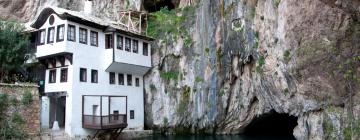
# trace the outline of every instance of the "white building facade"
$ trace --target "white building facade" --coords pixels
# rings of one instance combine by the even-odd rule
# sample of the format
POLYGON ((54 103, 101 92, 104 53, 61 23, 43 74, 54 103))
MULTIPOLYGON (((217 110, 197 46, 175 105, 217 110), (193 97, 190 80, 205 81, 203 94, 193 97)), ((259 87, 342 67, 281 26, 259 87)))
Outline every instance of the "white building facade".
POLYGON ((84 137, 94 134, 96 130, 111 129, 129 129, 140 130, 144 129, 144 84, 143 76, 151 68, 151 54, 150 43, 153 39, 142 35, 124 30, 101 19, 82 13, 56 8, 49 7, 43 9, 35 21, 31 26, 38 30, 37 50, 36 56, 40 62, 46 66, 45 94, 42 98, 43 105, 41 115, 41 123, 43 128, 53 128, 55 121, 59 124, 60 128, 64 128, 66 133, 72 137, 84 137))

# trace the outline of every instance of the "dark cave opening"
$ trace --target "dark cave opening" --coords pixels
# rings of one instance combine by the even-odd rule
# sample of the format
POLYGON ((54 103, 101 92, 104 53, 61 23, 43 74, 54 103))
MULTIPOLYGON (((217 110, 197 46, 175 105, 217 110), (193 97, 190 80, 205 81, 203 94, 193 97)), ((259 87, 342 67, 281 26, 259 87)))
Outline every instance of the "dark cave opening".
POLYGON ((155 12, 161 10, 161 8, 163 8, 167 7, 169 11, 170 10, 175 9, 176 7, 175 3, 171 0, 155 0, 157 1, 151 0, 144 0, 144 5, 143 5, 145 9, 146 10, 151 13, 151 12, 155 12))
POLYGON ((257 117, 245 128, 244 133, 246 135, 251 136, 273 138, 283 139, 281 138, 288 139, 296 139, 293 135, 293 131, 294 129, 297 125, 297 117, 288 115, 289 114, 280 114, 274 111, 270 111, 270 112, 257 117))

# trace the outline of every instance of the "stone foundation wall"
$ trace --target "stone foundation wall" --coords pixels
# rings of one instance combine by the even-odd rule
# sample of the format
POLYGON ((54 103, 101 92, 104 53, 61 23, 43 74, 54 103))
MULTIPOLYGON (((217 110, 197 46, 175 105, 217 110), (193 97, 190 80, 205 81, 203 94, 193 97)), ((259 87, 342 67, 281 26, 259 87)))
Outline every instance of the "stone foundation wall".
POLYGON ((38 86, 33 84, 26 84, 28 85, 22 84, 4 84, 0 83, 0 93, 7 94, 10 98, 12 97, 16 97, 18 104, 15 109, 13 106, 8 108, 8 114, 10 114, 16 112, 20 114, 26 123, 25 124, 25 130, 28 134, 33 136, 35 135, 39 135, 40 133, 40 104, 39 97, 38 86), (28 104, 24 105, 22 102, 22 99, 25 93, 26 93, 29 92, 32 94, 32 101, 28 104))

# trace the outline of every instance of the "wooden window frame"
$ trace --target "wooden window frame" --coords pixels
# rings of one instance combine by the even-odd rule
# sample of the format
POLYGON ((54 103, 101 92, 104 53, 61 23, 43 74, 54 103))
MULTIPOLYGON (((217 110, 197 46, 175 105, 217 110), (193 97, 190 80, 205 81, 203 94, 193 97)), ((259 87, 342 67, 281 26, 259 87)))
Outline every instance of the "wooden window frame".
POLYGON ((131 38, 125 37, 125 51, 131 52, 131 47, 132 49, 131 44, 131 38), (128 42, 130 43, 127 43, 128 42))
POLYGON ((139 49, 139 41, 134 39, 132 41, 133 45, 132 46, 133 51, 132 49, 133 53, 138 53, 139 51, 138 47, 139 49), (135 44, 136 44, 136 45, 135 46, 135 44))
POLYGON ((41 29, 40 31, 39 29, 39 33, 38 37, 39 35, 38 44, 40 45, 44 45, 46 41, 47 36, 46 33, 46 29, 41 29), (41 42, 42 40, 41 41, 42 34, 41 36, 42 32, 44 32, 44 37, 42 38, 44 38, 43 42, 41 42))
POLYGON ((67 82, 68 76, 68 68, 61 68, 60 71, 60 81, 61 83, 66 82, 67 82), (64 75, 62 74, 65 74, 65 77, 63 77, 64 75))
POLYGON ((130 119, 135 119, 135 111, 134 110, 130 110, 130 114, 129 112, 130 116, 130 119))
POLYGON ((98 32, 94 31, 90 31, 90 44, 91 46, 95 46, 98 47, 98 32), (93 44, 93 41, 94 37, 91 35, 95 34, 95 38, 96 38, 95 43, 97 44, 93 44))
POLYGON ((144 56, 148 56, 149 52, 149 44, 145 42, 143 42, 143 54, 144 56), (145 47, 144 46, 146 46, 146 50, 145 47))
POLYGON ((63 23, 62 25, 58 25, 57 27, 57 31, 56 35, 57 33, 56 42, 60 42, 64 41, 65 35, 64 36, 65 32, 65 26, 63 23), (63 29, 62 39, 60 39, 60 33, 59 35, 60 31, 60 28, 64 28, 63 29))
POLYGON ((85 68, 80 68, 80 70, 79 75, 80 73, 79 77, 79 81, 82 82, 87 82, 87 69, 85 68), (85 76, 83 79, 82 76, 83 74, 82 73, 83 70, 85 74, 85 76))
POLYGON ((92 69, 91 72, 91 83, 98 83, 98 70, 92 69), (96 74, 96 78, 94 78, 94 74, 96 74))
POLYGON ((79 27, 79 43, 86 44, 87 44, 88 38, 88 30, 85 28, 79 27), (85 32, 85 38, 83 38, 83 34, 81 33, 85 32))
POLYGON ((109 84, 113 85, 116 84, 116 76, 114 72, 109 72, 109 84))
POLYGON ((136 77, 135 80, 135 85, 136 87, 140 87, 140 78, 136 77))
POLYGON ((125 78, 123 73, 119 73, 118 76, 118 84, 120 85, 124 85, 125 81, 125 78), (122 80, 121 78, 122 76, 122 80))
POLYGON ((49 44, 54 43, 55 37, 55 27, 49 27, 48 29, 47 40, 47 44, 49 44), (50 32, 52 29, 53 31, 52 41, 50 41, 50 40, 51 36, 50 38, 51 33, 50 32))
POLYGON ((124 44, 124 37, 120 35, 117 35, 117 49, 122 50, 123 50, 124 46, 123 48, 124 44), (119 41, 121 37, 121 42, 119 42, 119 41))
POLYGON ((126 80, 127 78, 127 84, 128 86, 132 86, 132 75, 131 74, 127 74, 126 80), (129 80, 130 80, 130 81, 129 82, 129 80))
POLYGON ((76 42, 76 26, 74 25, 68 24, 67 33, 67 40, 70 41, 76 42), (71 28, 75 29, 74 30, 74 31, 75 32, 71 33, 71 28), (71 38, 71 34, 73 35, 73 38, 71 38))
POLYGON ((49 70, 49 78, 48 81, 49 79, 48 83, 56 83, 56 69, 53 69, 49 70), (52 81, 52 71, 54 75, 54 79, 52 81))
POLYGON ((114 43, 113 39, 113 37, 114 39, 113 34, 105 34, 105 49, 112 49, 114 47, 114 43), (108 36, 110 36, 110 41, 108 41, 108 36))

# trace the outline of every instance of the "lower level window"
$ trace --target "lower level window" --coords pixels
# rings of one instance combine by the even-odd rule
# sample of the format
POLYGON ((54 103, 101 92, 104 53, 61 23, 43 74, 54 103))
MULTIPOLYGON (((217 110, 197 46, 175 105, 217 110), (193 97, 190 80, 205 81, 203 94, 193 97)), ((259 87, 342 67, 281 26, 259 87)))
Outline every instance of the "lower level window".
POLYGON ((86 82, 87 80, 87 70, 84 68, 80 68, 80 82, 86 82))
POLYGON ((135 78, 135 86, 138 87, 140 86, 140 82, 139 78, 135 78))
POLYGON ((130 86, 132 85, 132 75, 128 74, 127 77, 127 85, 130 86))
POLYGON ((134 119, 134 110, 130 110, 130 119, 134 119))
POLYGON ((62 68, 61 71, 60 76, 61 74, 60 78, 60 82, 67 82, 68 69, 66 68, 62 68))
POLYGON ((49 70, 49 83, 55 83, 56 81, 56 69, 52 69, 54 70, 49 70))
POLYGON ((115 73, 114 72, 110 72, 109 75, 109 83, 111 84, 115 84, 115 73))

